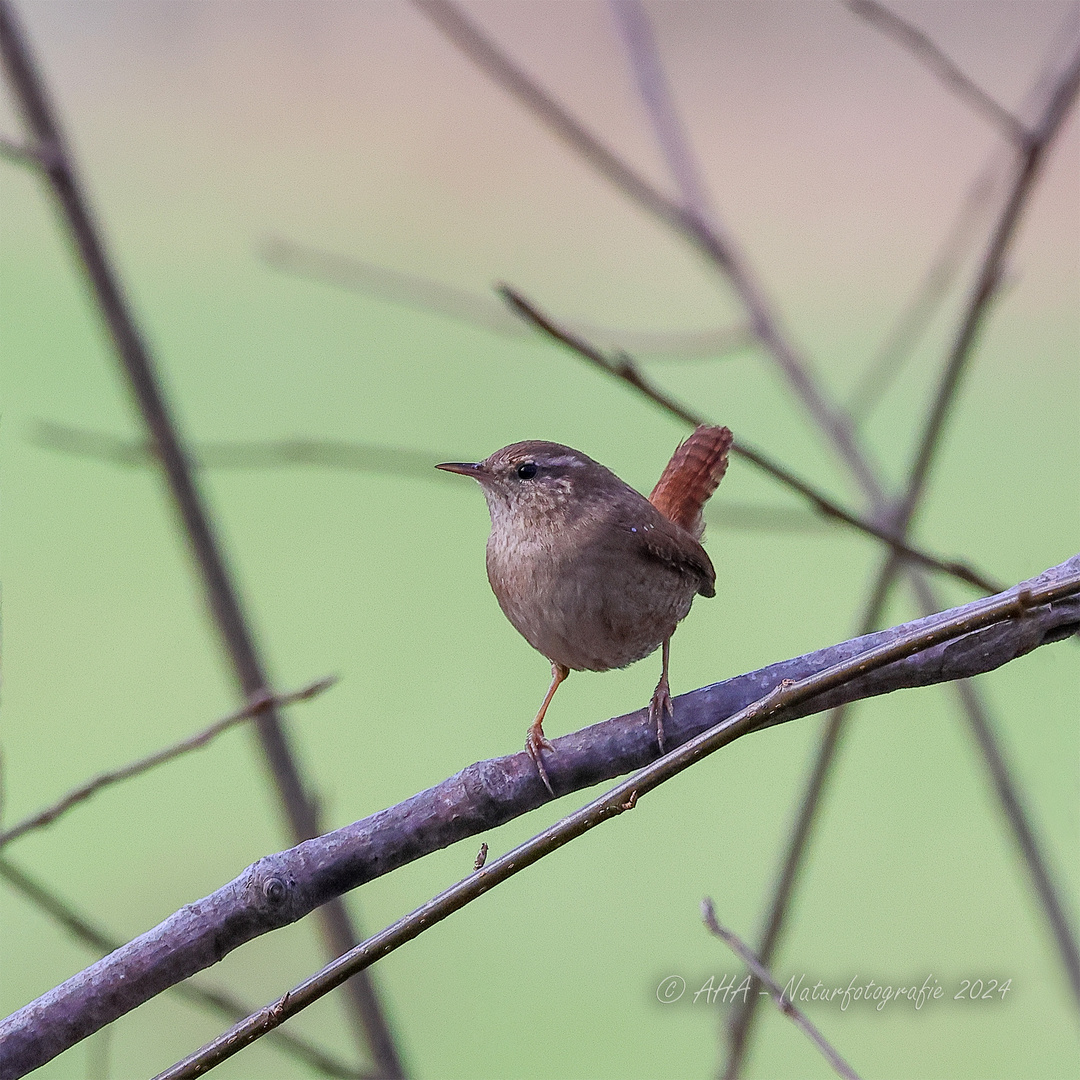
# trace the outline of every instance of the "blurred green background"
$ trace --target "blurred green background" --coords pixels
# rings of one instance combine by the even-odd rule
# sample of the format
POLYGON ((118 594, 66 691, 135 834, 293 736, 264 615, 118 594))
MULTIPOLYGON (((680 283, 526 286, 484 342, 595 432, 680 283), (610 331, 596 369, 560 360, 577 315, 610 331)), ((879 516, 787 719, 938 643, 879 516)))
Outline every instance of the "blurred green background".
MULTIPOLYGON (((548 438, 577 446, 648 491, 684 429, 557 348, 279 272, 258 257, 272 235, 478 293, 506 279, 558 314, 631 330, 699 330, 731 325, 740 312, 710 270, 594 175, 481 76, 411 7, 403 3, 20 3, 19 7, 185 435, 194 441, 334 438, 472 460, 518 438, 548 438)), ((714 896, 721 921, 753 940, 821 721, 815 717, 742 740, 380 963, 373 971, 415 1077, 679 1077, 712 1075, 722 1010, 690 992, 740 968, 699 923, 700 898, 714 896), (656 984, 673 973, 689 984, 679 1003, 659 1004, 656 984)), ((38 420, 136 438, 141 430, 42 184, 24 168, 0 166, 2 350, 3 816, 8 826, 91 775, 179 739, 232 709, 236 698, 161 482, 151 472, 63 454, 33 442, 38 420)), ((547 666, 504 621, 484 578, 485 505, 474 485, 432 473, 431 480, 301 467, 206 471, 201 477, 277 686, 288 689, 336 672, 339 686, 290 712, 291 733, 332 828, 393 804, 477 759, 516 751, 548 680, 547 666)), ((927 266, 999 137, 906 53, 832 3, 654 4, 655 34, 720 215, 743 244, 827 387, 848 394, 927 266)), ((936 977, 947 995, 924 1008, 813 1007, 810 1014, 859 1071, 877 1077, 1077 1076, 1077 1024, 1061 969, 951 691, 938 687, 861 706, 828 797, 776 973, 844 985, 852 976, 895 985, 936 977), (963 978, 1012 979, 1005 1001, 954 1002, 963 978)), ((965 556, 1007 582, 1030 576, 1074 553, 1080 531, 1078 126, 1073 118, 1049 160, 941 449, 916 535, 932 550, 965 556)), ((132 937, 288 842, 250 732, 236 730, 203 751, 99 796, 4 853, 118 936, 132 937)), ((840 529, 787 532, 724 527, 724 503, 797 508, 794 498, 736 460, 717 496, 707 544, 718 570, 718 599, 698 604, 674 641, 671 683, 676 693, 851 636, 880 555, 869 541, 840 529)), ((491 3, 468 8, 508 50, 659 185, 668 185, 606 4, 491 3)), ((1079 882, 1077 647, 1064 642, 980 680, 1074 916, 1079 882)), ((748 350, 720 360, 659 360, 646 366, 671 391, 851 503, 856 495, 764 356, 748 350)), ((1067 22, 1065 3, 899 4, 1000 101, 1019 108, 1067 22)), ((147 1076, 214 1036, 224 1024, 164 994, 41 1070, 41 1077, 147 1076)), ((9 1013, 94 959, 6 886, 0 887, 0 1005, 9 1013)), ((906 469, 960 299, 954 298, 866 428, 868 445, 894 482, 906 469)), ((324 962, 310 920, 242 947, 205 976, 262 1005, 324 962)), ((377 930, 469 871, 480 838, 415 863, 349 897, 364 928, 377 930)), ((623 672, 570 678, 548 716, 555 735, 644 705, 659 673, 656 657, 623 672)), ((750 1076, 826 1077, 827 1065, 789 1022, 764 1011, 750 1076)), ((306 1075, 265 1040, 219 1069, 222 1078, 306 1075)), ((349 1034, 333 997, 294 1020, 295 1029, 348 1056, 349 1034)), ((579 793, 485 837, 497 855, 585 800, 579 793)), ((22 131, 4 95, 0 131, 22 131)), ((901 591, 888 620, 917 614, 901 591)), ((946 603, 972 594, 939 581, 946 603)))

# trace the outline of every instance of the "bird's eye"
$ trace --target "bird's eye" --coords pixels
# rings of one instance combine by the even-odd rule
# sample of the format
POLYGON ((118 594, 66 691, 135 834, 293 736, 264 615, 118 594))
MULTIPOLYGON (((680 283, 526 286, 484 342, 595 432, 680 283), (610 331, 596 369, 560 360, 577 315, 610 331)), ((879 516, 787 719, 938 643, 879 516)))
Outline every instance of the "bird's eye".
POLYGON ((533 462, 526 462, 519 465, 516 470, 516 474, 519 479, 527 480, 534 478, 538 471, 538 466, 533 462))

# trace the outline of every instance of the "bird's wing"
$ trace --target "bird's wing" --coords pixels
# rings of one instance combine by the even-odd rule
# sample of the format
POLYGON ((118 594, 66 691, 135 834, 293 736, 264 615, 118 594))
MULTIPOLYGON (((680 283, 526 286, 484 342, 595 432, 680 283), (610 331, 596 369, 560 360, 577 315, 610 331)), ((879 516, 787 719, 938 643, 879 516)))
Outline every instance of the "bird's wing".
POLYGON ((664 563, 683 575, 696 579, 698 583, 697 590, 700 595, 710 597, 715 596, 715 571, 709 556, 698 542, 684 529, 665 518, 662 514, 654 511, 642 525, 632 526, 632 530, 640 539, 642 553, 645 557, 664 563))

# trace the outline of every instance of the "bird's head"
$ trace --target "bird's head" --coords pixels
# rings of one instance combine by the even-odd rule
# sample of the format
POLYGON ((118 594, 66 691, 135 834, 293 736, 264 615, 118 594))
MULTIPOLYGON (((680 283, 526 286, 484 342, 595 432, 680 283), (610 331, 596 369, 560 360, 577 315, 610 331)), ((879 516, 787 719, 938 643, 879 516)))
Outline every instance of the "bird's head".
POLYGON ((605 467, 579 451, 557 443, 533 440, 511 444, 497 451, 483 461, 474 463, 442 463, 436 468, 472 477, 480 483, 486 497, 494 528, 515 521, 525 525, 535 525, 540 521, 571 520, 580 515, 591 502, 614 484, 622 488, 622 483, 605 467))

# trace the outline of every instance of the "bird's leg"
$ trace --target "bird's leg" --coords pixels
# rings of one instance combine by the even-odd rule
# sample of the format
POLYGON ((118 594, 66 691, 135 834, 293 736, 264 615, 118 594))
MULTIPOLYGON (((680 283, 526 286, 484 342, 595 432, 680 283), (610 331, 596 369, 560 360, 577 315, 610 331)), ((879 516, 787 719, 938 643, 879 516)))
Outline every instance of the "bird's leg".
POLYGON ((543 733, 542 723, 549 705, 558 687, 568 676, 569 669, 553 661, 551 663, 552 679, 546 695, 534 720, 528 730, 525 747, 536 765, 540 777, 550 794, 555 794, 542 761, 541 753, 543 749, 555 750, 553 746, 543 733))
POLYGON ((664 711, 673 716, 673 706, 670 693, 668 675, 670 644, 670 636, 664 640, 662 647, 662 675, 654 691, 649 707, 649 719, 651 724, 655 724, 656 728, 658 745, 661 753, 665 753, 663 720, 664 711))

